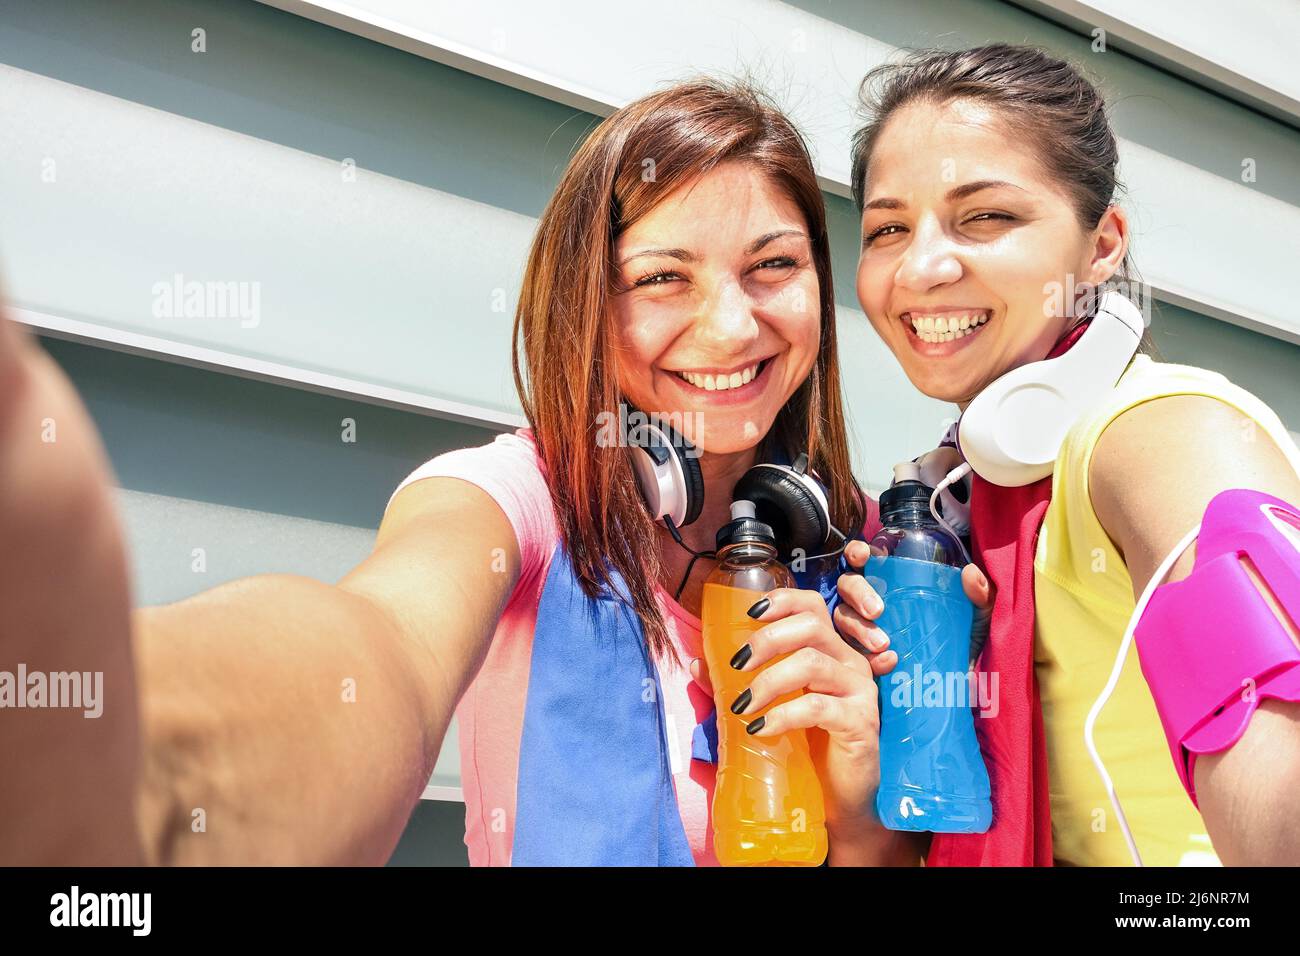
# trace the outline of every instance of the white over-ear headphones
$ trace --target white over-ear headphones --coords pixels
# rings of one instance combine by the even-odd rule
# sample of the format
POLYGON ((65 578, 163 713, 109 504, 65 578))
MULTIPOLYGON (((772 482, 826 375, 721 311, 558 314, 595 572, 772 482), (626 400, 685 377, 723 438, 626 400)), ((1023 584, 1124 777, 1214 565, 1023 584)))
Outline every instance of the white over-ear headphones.
MULTIPOLYGON (((757 519, 773 529, 780 561, 788 562, 798 557, 807 562, 839 554, 848 540, 833 524, 825 489, 809 466, 807 455, 801 453, 791 465, 767 462, 757 463, 744 474, 732 492, 732 500, 749 500, 755 505, 757 519), (820 553, 832 533, 840 538, 839 551, 820 553)), ((632 464, 641 493, 654 520, 663 520, 677 543, 697 557, 713 557, 712 552, 693 552, 682 542, 677 530, 696 521, 702 511, 705 489, 696 448, 664 419, 638 411, 625 400, 619 403, 620 426, 627 446, 633 449, 632 464)))
POLYGON ((640 489, 654 520, 666 519, 676 528, 686 527, 697 519, 702 508, 705 489, 697 454, 690 442, 667 422, 646 415, 625 402, 620 402, 620 426, 628 446, 640 450, 632 456, 632 463, 640 489))
POLYGON ((1028 485, 1050 474, 1066 434, 1083 413, 1098 403, 1116 384, 1137 350, 1145 327, 1141 313, 1131 301, 1118 292, 1108 291, 1101 296, 1090 326, 1067 353, 1012 369, 983 389, 962 414, 957 426, 957 442, 963 457, 977 475, 994 484, 1009 487, 1028 485))

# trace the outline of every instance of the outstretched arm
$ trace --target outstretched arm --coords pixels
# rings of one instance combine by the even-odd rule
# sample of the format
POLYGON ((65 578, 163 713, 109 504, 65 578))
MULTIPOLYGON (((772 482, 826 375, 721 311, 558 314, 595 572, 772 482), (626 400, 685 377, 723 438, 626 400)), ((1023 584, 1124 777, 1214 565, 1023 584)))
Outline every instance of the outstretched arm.
POLYGON ((372 554, 335 587, 296 575, 266 575, 235 581, 175 604, 132 611, 124 545, 111 496, 112 475, 93 425, 65 375, 25 331, 0 316, 0 672, 103 674, 99 717, 86 717, 83 708, 2 708, 0 716, 0 864, 265 863, 382 863, 392 851, 431 772, 454 707, 485 656, 497 619, 518 575, 518 550, 511 524, 486 492, 455 478, 431 478, 406 486, 391 502, 372 554), (506 556, 504 573, 486 573, 494 547, 506 556))

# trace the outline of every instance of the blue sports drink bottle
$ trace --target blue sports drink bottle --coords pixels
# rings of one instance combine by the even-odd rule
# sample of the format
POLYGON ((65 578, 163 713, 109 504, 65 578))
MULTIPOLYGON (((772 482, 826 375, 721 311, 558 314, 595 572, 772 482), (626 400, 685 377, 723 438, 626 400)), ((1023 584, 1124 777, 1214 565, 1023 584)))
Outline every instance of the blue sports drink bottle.
POLYGON ((884 602, 884 610, 878 620, 899 660, 891 672, 878 677, 880 716, 880 784, 875 807, 884 826, 893 830, 965 833, 986 832, 992 821, 989 778, 976 737, 972 707, 980 703, 969 673, 973 608, 960 583, 963 552, 956 538, 931 515, 929 501, 933 489, 916 480, 906 478, 880 495, 882 529, 871 543, 872 554, 862 572, 884 602))

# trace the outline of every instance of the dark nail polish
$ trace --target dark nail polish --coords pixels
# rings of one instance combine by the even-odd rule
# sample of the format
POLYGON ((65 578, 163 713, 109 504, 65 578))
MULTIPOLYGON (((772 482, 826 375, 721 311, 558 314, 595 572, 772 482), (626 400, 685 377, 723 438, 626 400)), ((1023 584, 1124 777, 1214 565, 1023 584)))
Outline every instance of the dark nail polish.
POLYGON ((762 729, 765 723, 765 716, 761 716, 749 723, 746 728, 747 733, 751 734, 751 735, 762 729))
POLYGON ((749 660, 752 655, 752 646, 748 643, 741 647, 730 660, 730 666, 734 669, 741 670, 749 660))
POLYGON ((757 619, 763 615, 769 607, 771 603, 769 598, 764 597, 748 609, 747 613, 752 619, 757 619))
POLYGON ((746 688, 736 699, 731 706, 732 713, 739 715, 747 708, 752 699, 751 689, 746 688))

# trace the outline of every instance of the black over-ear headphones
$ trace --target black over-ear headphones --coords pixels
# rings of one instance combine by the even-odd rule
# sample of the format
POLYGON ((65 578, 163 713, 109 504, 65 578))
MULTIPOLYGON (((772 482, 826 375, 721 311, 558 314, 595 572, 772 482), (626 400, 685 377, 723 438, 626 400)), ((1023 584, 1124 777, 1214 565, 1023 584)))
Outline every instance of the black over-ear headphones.
MULTIPOLYGON (((694 552, 683 543, 677 530, 694 522, 701 513, 705 490, 699 462, 699 451, 661 416, 643 414, 624 400, 619 407, 620 427, 626 446, 633 449, 632 464, 644 499, 655 521, 663 520, 677 543, 694 556, 674 597, 678 598, 697 557, 716 557, 715 552, 694 552)), ((848 539, 832 524, 825 489, 808 468, 808 456, 801 452, 792 465, 761 463, 750 468, 733 489, 732 500, 748 500, 754 503, 757 519, 773 528, 780 560, 788 563, 797 557, 807 561, 839 555, 848 539), (842 540, 839 549, 818 554, 833 532, 842 540)))

